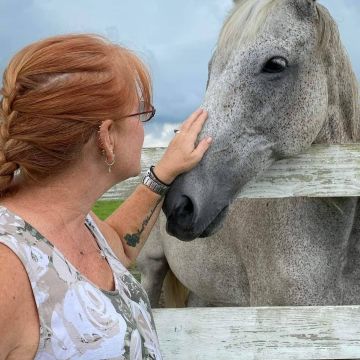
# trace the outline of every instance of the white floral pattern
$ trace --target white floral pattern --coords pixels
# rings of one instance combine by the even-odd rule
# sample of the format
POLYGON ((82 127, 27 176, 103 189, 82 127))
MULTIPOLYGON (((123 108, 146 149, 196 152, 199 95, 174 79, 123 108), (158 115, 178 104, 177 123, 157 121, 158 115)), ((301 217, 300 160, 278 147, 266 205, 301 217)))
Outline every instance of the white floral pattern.
POLYGON ((38 308, 40 323, 40 343, 35 360, 67 359, 96 360, 141 360, 162 360, 161 353, 148 298, 143 288, 116 257, 90 216, 86 217, 86 224, 93 233, 105 254, 114 275, 116 291, 101 290, 77 271, 53 245, 28 223, 4 207, 0 206, 0 242, 12 249, 22 262, 28 274, 38 308))

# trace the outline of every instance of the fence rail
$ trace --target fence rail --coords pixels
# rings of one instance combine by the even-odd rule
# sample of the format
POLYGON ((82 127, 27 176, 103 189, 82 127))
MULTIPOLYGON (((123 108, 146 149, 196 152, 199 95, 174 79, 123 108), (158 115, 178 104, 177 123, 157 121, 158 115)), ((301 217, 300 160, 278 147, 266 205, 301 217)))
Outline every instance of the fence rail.
POLYGON ((360 306, 336 306, 334 307, 254 307, 232 308, 196 308, 174 309, 153 309, 154 316, 160 341, 160 346, 165 360, 241 360, 264 359, 268 360, 313 359, 360 359, 360 306))
MULTIPOLYGON (((360 192, 360 144, 346 144, 344 145, 314 145, 305 152, 294 157, 278 161, 262 175, 245 186, 238 196, 240 198, 278 198, 299 196, 320 197, 359 196, 360 192)), ((160 159, 165 150, 164 148, 144 148, 142 155, 142 175, 128 180, 116 185, 105 194, 102 199, 127 198, 140 182, 142 176, 149 167, 160 159)))

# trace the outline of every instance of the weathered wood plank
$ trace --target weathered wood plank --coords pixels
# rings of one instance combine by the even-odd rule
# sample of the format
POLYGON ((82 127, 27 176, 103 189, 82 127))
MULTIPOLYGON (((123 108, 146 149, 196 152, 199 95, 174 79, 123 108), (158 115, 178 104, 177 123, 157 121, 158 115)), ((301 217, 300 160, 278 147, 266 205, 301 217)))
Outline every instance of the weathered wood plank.
MULTIPOLYGON (((315 145, 303 153, 291 158, 282 160, 277 162, 260 177, 246 185, 242 191, 238 196, 240 198, 276 198, 301 196, 316 197, 360 196, 360 144, 347 144, 345 145, 315 145)), ((141 180, 141 177, 136 177, 115 186, 102 197, 105 198, 127 198, 141 180)), ((142 164, 142 175, 153 164, 157 162, 166 149, 162 148, 147 148, 143 149, 142 164)))
POLYGON ((307 151, 292 158, 282 160, 277 162, 258 179, 246 185, 240 195, 241 198, 271 198, 294 197, 304 196, 311 197, 360 196, 360 144, 350 144, 348 145, 337 145, 329 146, 317 145, 313 146, 307 151))
POLYGON ((165 360, 231 360, 274 359, 279 360, 302 359, 360 359, 360 306, 336 306, 334 307, 304 307, 202 308, 168 309, 157 309, 153 310, 161 347, 165 360))

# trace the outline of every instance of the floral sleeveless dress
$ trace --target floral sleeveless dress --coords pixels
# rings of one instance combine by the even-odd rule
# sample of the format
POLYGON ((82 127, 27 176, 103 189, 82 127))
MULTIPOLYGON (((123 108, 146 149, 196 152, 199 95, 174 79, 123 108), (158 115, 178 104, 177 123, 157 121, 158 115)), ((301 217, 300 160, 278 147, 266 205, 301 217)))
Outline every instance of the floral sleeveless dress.
POLYGON ((103 360, 107 359, 120 360, 158 360, 162 359, 154 323, 148 298, 144 289, 121 263, 111 249, 90 215, 87 216, 85 223, 96 239, 114 273, 115 291, 107 291, 99 288, 84 276, 62 255, 60 251, 29 224, 21 218, 4 207, 0 205, 0 242, 10 248, 21 260, 28 274, 38 311, 40 323, 40 340, 35 360, 62 359, 103 360))

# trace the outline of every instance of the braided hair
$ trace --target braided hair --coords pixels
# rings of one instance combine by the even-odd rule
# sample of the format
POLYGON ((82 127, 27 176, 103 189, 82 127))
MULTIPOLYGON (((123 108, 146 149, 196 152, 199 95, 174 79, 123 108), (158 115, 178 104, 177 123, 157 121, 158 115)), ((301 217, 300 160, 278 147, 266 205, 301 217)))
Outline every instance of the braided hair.
POLYGON ((17 170, 28 181, 34 180, 38 182, 50 176, 54 176, 79 160, 84 146, 97 132, 98 127, 104 119, 118 119, 129 113, 138 100, 140 90, 144 102, 151 103, 151 85, 148 71, 138 57, 129 50, 111 43, 102 37, 89 34, 56 36, 36 42, 24 48, 12 58, 4 73, 0 102, 0 196, 5 193, 10 186, 17 170))

